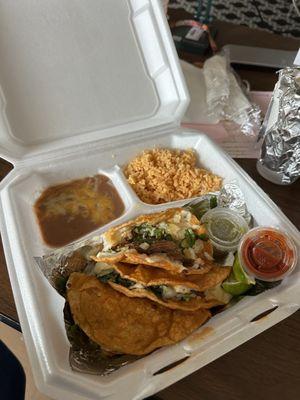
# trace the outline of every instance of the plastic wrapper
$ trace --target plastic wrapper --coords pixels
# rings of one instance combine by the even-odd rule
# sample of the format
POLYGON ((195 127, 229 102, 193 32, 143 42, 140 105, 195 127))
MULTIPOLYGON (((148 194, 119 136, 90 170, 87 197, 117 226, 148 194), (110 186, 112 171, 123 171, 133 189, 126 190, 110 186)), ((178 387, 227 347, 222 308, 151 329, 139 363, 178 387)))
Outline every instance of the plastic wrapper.
POLYGON ((279 184, 290 184, 300 177, 300 67, 289 67, 279 71, 279 79, 275 87, 270 105, 260 132, 259 137, 262 141, 261 157, 258 161, 258 171, 267 179, 279 184))
MULTIPOLYGON (((101 375, 106 375, 139 358, 138 356, 112 354, 102 350, 100 346, 91 340, 74 322, 70 311, 68 302, 66 301, 63 314, 67 336, 70 343, 69 361, 72 369, 78 372, 101 375)), ((45 277, 61 296, 65 297, 67 280, 72 272, 84 272, 89 274, 93 268, 94 261, 91 261, 91 255, 96 255, 102 248, 101 236, 95 236, 89 239, 82 240, 66 246, 42 257, 35 257, 35 260, 45 277)), ((208 210, 217 206, 222 206, 235 209, 244 216, 248 216, 249 214, 241 191, 236 184, 232 182, 224 185, 220 192, 210 193, 195 199, 184 206, 189 209, 200 219, 208 210)))
POLYGON ((235 130, 249 136, 257 136, 261 123, 261 110, 257 105, 250 102, 246 94, 246 90, 242 89, 242 84, 228 65, 226 55, 218 54, 207 60, 204 64, 203 71, 206 89, 206 98, 208 110, 210 115, 218 120, 230 121, 232 124, 226 124, 224 128, 231 132, 235 130))
POLYGON ((230 93, 230 82, 229 75, 227 69, 227 63, 226 58, 220 55, 215 55, 207 60, 204 64, 203 69, 204 78, 206 89, 206 100, 209 112, 211 114, 219 120, 223 118, 224 114, 224 108, 227 104, 230 93))

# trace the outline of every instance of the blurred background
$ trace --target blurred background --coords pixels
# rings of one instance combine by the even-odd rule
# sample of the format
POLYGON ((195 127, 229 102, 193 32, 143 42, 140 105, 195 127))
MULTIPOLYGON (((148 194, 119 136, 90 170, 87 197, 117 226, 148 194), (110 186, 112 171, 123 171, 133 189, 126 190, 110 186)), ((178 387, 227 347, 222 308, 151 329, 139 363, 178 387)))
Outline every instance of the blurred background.
POLYGON ((210 19, 215 19, 253 28, 260 28, 270 32, 290 37, 300 38, 300 16, 297 12, 300 6, 300 2, 296 0, 225 0, 205 0, 201 1, 189 0, 169 0, 169 8, 174 10, 180 8, 191 14, 195 14, 200 6, 203 10, 210 6, 210 19))

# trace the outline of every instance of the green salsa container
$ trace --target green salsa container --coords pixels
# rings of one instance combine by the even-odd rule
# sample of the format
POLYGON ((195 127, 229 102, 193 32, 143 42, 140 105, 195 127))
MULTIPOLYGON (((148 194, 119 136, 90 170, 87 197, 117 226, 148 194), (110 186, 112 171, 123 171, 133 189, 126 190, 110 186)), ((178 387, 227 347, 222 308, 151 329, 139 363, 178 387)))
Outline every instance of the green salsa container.
POLYGON ((218 207, 206 212, 200 221, 206 225, 207 233, 215 249, 220 252, 229 252, 236 251, 243 236, 249 229, 248 225, 244 218, 236 211, 220 207, 218 207))

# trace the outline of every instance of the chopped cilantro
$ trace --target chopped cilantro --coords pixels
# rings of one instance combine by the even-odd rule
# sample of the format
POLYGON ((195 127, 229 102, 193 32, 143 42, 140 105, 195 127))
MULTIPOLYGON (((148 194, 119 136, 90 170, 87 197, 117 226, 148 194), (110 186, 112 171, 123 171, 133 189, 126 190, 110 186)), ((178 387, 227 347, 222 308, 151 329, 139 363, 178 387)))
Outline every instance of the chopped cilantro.
POLYGON ((197 238, 204 241, 207 241, 209 238, 207 234, 203 233, 204 234, 197 234, 197 238))
POLYGON ((172 240, 172 236, 166 232, 166 230, 162 228, 157 227, 147 223, 144 223, 140 225, 133 228, 132 233, 133 242, 138 243, 151 243, 155 241, 164 240, 172 240))
POLYGON ((147 287, 147 289, 153 292, 157 297, 161 298, 163 294, 163 287, 160 285, 155 285, 147 287))
POLYGON ((185 230, 185 236, 183 240, 181 242, 181 247, 185 248, 189 248, 194 246, 196 240, 196 236, 192 229, 190 228, 185 230))
POLYGON ((119 284, 120 285, 128 288, 134 285, 135 283, 135 282, 128 279, 122 278, 119 274, 115 279, 115 283, 119 284))
POLYGON ((119 275, 116 271, 113 271, 105 275, 97 275, 97 278, 103 283, 107 283, 109 281, 115 281, 116 276, 119 275))
POLYGON ((212 196, 210 199, 210 209, 217 207, 218 203, 217 202, 217 196, 212 196))
POLYGON ((97 277, 102 283, 113 282, 128 288, 134 285, 135 283, 135 282, 128 279, 122 278, 118 272, 114 271, 102 276, 98 275, 97 277))
POLYGON ((190 293, 179 293, 176 295, 176 299, 181 301, 185 301, 185 302, 189 301, 193 298, 197 296, 191 291, 190 293))

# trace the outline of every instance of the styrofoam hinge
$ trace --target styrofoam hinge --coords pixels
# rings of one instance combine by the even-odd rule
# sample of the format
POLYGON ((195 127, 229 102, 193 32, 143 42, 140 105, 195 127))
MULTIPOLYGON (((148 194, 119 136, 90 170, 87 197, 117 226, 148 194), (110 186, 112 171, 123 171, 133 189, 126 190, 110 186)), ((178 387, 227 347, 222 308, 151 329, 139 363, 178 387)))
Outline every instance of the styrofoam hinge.
POLYGON ((91 151, 95 152, 98 149, 103 151, 103 149, 108 151, 122 145, 122 141, 126 142, 126 144, 139 140, 144 137, 150 138, 150 136, 154 138, 168 133, 177 131, 180 127, 180 122, 176 121, 158 127, 141 130, 123 135, 113 137, 109 139, 105 138, 81 144, 74 145, 68 148, 58 149, 28 157, 17 161, 14 164, 15 168, 21 169, 29 167, 34 165, 51 162, 59 159, 73 156, 75 157, 82 153, 87 153, 91 151))

